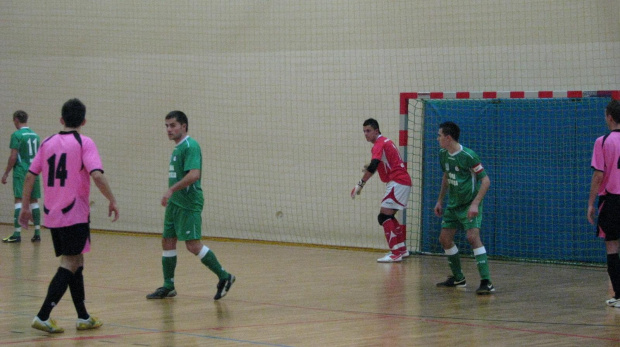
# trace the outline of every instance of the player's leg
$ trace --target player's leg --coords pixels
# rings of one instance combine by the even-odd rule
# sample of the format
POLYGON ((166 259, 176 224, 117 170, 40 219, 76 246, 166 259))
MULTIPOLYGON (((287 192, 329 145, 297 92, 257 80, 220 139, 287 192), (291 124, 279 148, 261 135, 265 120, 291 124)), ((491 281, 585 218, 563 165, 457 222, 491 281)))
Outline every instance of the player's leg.
POLYGON ((620 243, 620 214, 616 211, 620 210, 620 197, 609 195, 604 197, 599 197, 599 204, 598 229, 604 234, 607 257, 607 270, 614 292, 614 297, 606 301, 607 305, 620 308, 620 259, 619 255, 620 243))
POLYGON ((614 307, 620 307, 620 258, 618 253, 620 248, 618 240, 612 240, 608 241, 605 241, 607 256, 607 270, 612 286, 614 292, 614 296, 610 299, 606 301, 607 305, 614 307))
POLYGON ((495 289, 491 281, 487 253, 480 237, 480 229, 482 224, 483 204, 481 203, 478 207, 478 215, 472 219, 468 218, 469 206, 460 211, 459 218, 467 233, 466 237, 473 251, 481 281, 479 288, 476 291, 477 294, 482 295, 490 294, 495 291, 495 289))
POLYGON ((11 235, 1 240, 5 243, 17 243, 21 242, 21 226, 19 223, 19 215, 21 211, 22 204, 21 197, 21 192, 20 197, 15 199, 14 210, 14 230, 11 235))
POLYGON ((21 242, 21 226, 18 220, 22 205, 22 191, 24 182, 24 178, 25 174, 23 175, 13 169, 13 191, 15 207, 14 208, 14 230, 13 234, 1 240, 5 243, 17 243, 21 242))
POLYGON ((168 204, 165 211, 164 224, 164 228, 162 236, 162 270, 164 282, 163 286, 158 288, 153 293, 147 294, 146 299, 162 299, 168 297, 173 297, 177 295, 174 283, 174 278, 177 261, 177 250, 176 252, 177 235, 176 222, 178 218, 178 208, 171 204, 168 204))
POLYGON ((192 253, 197 256, 201 263, 218 276, 217 292, 214 298, 216 301, 225 296, 235 280, 235 276, 227 272, 219 262, 214 252, 201 243, 201 227, 202 223, 201 212, 195 211, 186 211, 185 214, 184 224, 182 230, 187 230, 184 234, 179 236, 180 240, 185 241, 187 249, 192 253))
POLYGON ((84 254, 90 252, 90 227, 88 223, 81 223, 63 229, 63 234, 64 254, 61 259, 61 267, 66 268, 74 274, 68 284, 74 306, 76 310, 77 316, 76 326, 77 330, 85 330, 98 328, 104 324, 99 319, 89 314, 85 306, 85 291, 83 274, 84 266, 84 254))
POLYGON ((411 187, 398 184, 394 182, 389 182, 386 186, 386 191, 382 200, 380 213, 378 216, 378 222, 383 227, 385 236, 391 253, 377 260, 380 262, 398 262, 402 260, 403 256, 409 256, 406 246, 406 235, 405 226, 401 225, 395 217, 397 211, 406 208, 411 187))
POLYGON ((61 266, 59 266, 55 275, 49 284, 47 293, 43 303, 39 311, 33 320, 32 325, 33 328, 51 333, 61 333, 65 330, 57 326, 56 322, 50 318, 51 311, 59 302, 64 295, 69 285, 69 282, 73 280, 73 272, 62 265, 65 260, 63 254, 65 246, 63 242, 63 229, 53 228, 50 231, 56 256, 61 256, 61 266))
POLYGON ((383 227, 384 233, 390 252, 382 258, 377 259, 378 262, 400 262, 406 250, 405 243, 399 241, 402 241, 402 228, 394 216, 395 210, 384 208, 382 208, 378 216, 378 223, 383 227))
POLYGON ((440 232, 439 241, 447 257, 449 266, 452 273, 444 282, 437 283, 437 287, 466 287, 466 282, 465 277, 462 271, 460 256, 458 248, 454 243, 454 239, 457 229, 446 217, 450 218, 448 210, 447 210, 442 221, 442 228, 440 232))
POLYGON ((34 224, 34 234, 30 241, 37 242, 41 240, 40 237, 41 215, 38 200, 41 196, 39 180, 39 176, 35 177, 35 181, 31 195, 30 205, 34 224))
POLYGON ((495 289, 491 281, 487 254, 484 246, 480 238, 480 228, 472 228, 467 230, 467 239, 471 246, 473 251, 478 270, 481 280, 480 286, 475 292, 480 295, 490 294, 495 291, 495 289))

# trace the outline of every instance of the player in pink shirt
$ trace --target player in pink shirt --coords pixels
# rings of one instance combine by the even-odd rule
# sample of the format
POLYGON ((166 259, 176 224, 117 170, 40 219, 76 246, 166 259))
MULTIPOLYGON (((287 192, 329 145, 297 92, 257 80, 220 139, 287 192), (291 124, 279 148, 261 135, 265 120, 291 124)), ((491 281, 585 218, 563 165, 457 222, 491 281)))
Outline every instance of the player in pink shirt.
MULTIPOLYGON (((109 217, 114 213, 113 222, 118 219, 119 211, 113 194, 107 181, 95 143, 89 138, 79 133, 80 128, 85 124, 86 107, 79 99, 72 99, 63 104, 61 122, 64 126, 63 131, 48 138, 42 143, 26 175, 23 191, 23 199, 29 199, 37 176, 42 173, 44 192, 44 225, 50 229, 56 256, 60 256, 60 266, 50 284, 47 295, 39 312, 32 322, 33 328, 51 333, 61 333, 65 330, 57 326, 56 322, 49 317, 52 310, 58 303, 69 287, 78 318, 76 324, 78 330, 98 329, 103 323, 98 319, 88 314, 84 304, 85 296, 83 273, 84 260, 83 253, 90 251, 89 204, 90 180, 91 176, 101 193, 109 200, 109 217)), ((30 209, 27 205, 20 211, 19 222, 25 230, 28 226, 28 222, 33 218, 30 209)))
POLYGON ((599 237, 604 237, 605 241, 607 257, 607 270, 614 292, 614 297, 605 301, 608 306, 620 308, 620 258, 618 253, 620 249, 620 101, 614 99, 606 106, 605 117, 610 133, 596 140, 591 163, 594 170, 592 178, 588 203, 587 218, 591 224, 595 224, 595 216, 597 209, 593 206, 598 195, 598 210, 597 233, 599 237))
POLYGON ((396 212, 407 207, 408 199, 411 189, 412 182, 396 145, 389 139, 381 135, 378 122, 374 119, 370 118, 363 123, 363 130, 367 141, 373 143, 371 162, 365 169, 363 177, 353 189, 350 196, 354 199, 360 192, 367 181, 375 172, 379 172, 379 176, 382 182, 386 183, 386 190, 378 217, 378 222, 383 227, 390 253, 376 260, 379 262, 389 263, 402 261, 403 257, 409 256, 409 252, 406 247, 406 233, 404 225, 400 225, 395 216, 396 212))

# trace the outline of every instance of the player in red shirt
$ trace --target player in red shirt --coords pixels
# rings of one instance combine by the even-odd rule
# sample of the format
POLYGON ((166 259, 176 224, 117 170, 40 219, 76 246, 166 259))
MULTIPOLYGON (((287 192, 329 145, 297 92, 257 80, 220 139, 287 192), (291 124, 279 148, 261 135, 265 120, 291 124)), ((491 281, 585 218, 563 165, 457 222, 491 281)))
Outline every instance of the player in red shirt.
POLYGON ((598 195, 598 212, 597 235, 605 239, 607 258, 607 270, 614 292, 614 297, 605 301, 608 306, 620 308, 620 259, 619 255, 620 245, 620 101, 612 100, 607 106, 605 112, 606 122, 611 132, 603 137, 596 140, 591 163, 594 170, 591 182, 591 186, 588 203, 587 218, 590 223, 594 225, 596 211, 594 203, 598 195))
POLYGON ((363 187, 373 174, 378 171, 381 181, 386 183, 386 191, 382 200, 380 213, 378 217, 378 222, 383 227, 390 253, 376 260, 379 262, 389 263, 402 261, 403 257, 409 256, 409 252, 406 247, 406 233, 404 225, 400 225, 395 217, 396 211, 406 209, 412 183, 411 178, 407 172, 405 165, 395 144, 389 139, 381 135, 378 122, 374 119, 370 118, 363 123, 363 130, 367 141, 373 143, 371 162, 365 169, 363 177, 353 189, 350 195, 353 199, 360 194, 363 187))

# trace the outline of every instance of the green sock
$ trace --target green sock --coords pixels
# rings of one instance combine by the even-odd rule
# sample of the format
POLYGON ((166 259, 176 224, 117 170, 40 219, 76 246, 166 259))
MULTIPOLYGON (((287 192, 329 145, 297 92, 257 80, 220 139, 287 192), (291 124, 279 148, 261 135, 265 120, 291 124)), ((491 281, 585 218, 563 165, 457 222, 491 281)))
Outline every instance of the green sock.
POLYGON ((14 211, 14 231, 13 236, 16 237, 20 236, 21 234, 21 226, 19 223, 19 216, 21 209, 22 208, 16 208, 14 211))
POLYGON ((37 207, 37 208, 32 209, 32 214, 34 222, 35 228, 34 235, 40 235, 40 221, 41 219, 40 208, 37 207))
POLYGON ((174 278, 175 270, 177 262, 177 255, 173 256, 162 256, 162 265, 164 280, 164 287, 168 289, 175 289, 174 282, 174 278))
POLYGON ((214 253, 210 250, 206 253, 206 254, 201 260, 201 262, 217 275, 219 279, 223 279, 227 278, 229 274, 225 271, 217 259, 214 253))
POLYGON ((448 261, 452 272, 455 278, 455 280, 459 281, 465 278, 462 272, 461 266, 460 257, 459 253, 456 253, 456 254, 448 256, 448 261))
POLYGON ((485 253, 481 253, 483 254, 476 255, 475 258, 480 276, 482 280, 490 280, 490 272, 487 259, 487 254, 485 253))

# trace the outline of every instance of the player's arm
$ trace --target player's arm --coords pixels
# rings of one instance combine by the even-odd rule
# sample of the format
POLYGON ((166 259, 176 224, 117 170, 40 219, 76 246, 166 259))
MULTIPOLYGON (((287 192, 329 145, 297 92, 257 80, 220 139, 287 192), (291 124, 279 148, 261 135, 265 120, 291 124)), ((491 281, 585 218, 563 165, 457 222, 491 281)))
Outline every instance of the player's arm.
POLYGON ((188 187, 193 184, 200 179, 201 175, 201 171, 198 169, 193 169, 188 171, 186 175, 183 178, 168 189, 162 198, 161 203, 163 207, 167 206, 167 202, 174 192, 184 189, 188 187))
POLYGON ((7 183, 8 175, 15 165, 17 161, 18 155, 18 150, 14 148, 11 148, 11 152, 9 157, 8 160, 6 168, 1 180, 2 184, 6 184, 7 183))
POLYGON ((442 179, 441 186, 437 202, 434 208, 434 212, 436 216, 441 217, 443 214, 443 207, 442 207, 444 199, 448 189, 448 184, 447 173, 444 172, 442 179))
MULTIPOLYGON (((26 175, 22 191, 22 201, 30 201, 32 191, 34 186, 36 175, 29 171, 26 175)), ((30 204, 26 203, 21 205, 22 207, 18 219, 19 223, 24 229, 28 229, 28 224, 30 220, 33 220, 32 215, 30 208, 30 204)))
POLYGON ((603 179, 603 172, 598 170, 594 170, 592 177, 589 198, 588 202, 587 217, 588 221, 592 224, 595 224, 595 214, 597 209, 595 208, 594 204, 596 200, 598 193, 600 185, 603 179))
POLYGON ((381 160, 377 159, 372 159, 369 165, 365 166, 364 172, 363 176, 351 192, 351 198, 355 199, 355 195, 359 195, 366 182, 369 180, 376 171, 381 160))
POLYGON ((114 196, 107 180, 102 171, 98 170, 94 170, 90 174, 93 180, 100 191, 109 202, 109 212, 108 216, 112 216, 114 213, 113 222, 119 219, 119 210, 114 196))
POLYGON ((468 218, 472 219, 478 215, 479 211, 479 205, 484 198, 490 187, 490 179, 488 176, 484 176, 484 177, 480 179, 480 187, 478 192, 476 196, 470 205, 468 212, 468 218))

